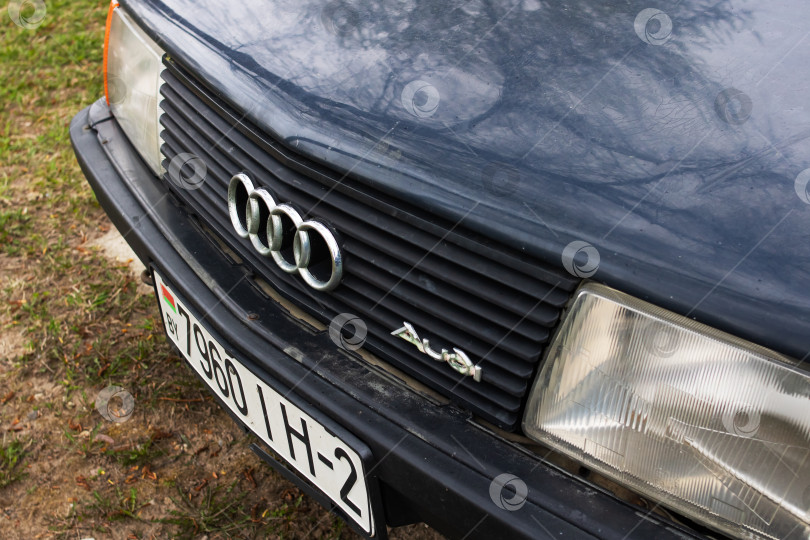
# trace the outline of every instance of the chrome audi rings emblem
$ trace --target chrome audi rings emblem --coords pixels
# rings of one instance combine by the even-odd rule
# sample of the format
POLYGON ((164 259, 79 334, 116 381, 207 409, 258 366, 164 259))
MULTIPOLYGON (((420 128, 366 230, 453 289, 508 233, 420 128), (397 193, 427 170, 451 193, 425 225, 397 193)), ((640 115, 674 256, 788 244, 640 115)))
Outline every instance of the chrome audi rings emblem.
POLYGON ((320 291, 329 291, 337 287, 342 278, 343 268, 342 256, 338 243, 330 229, 324 224, 315 220, 304 221, 299 212, 288 203, 277 203, 271 194, 263 188, 255 188, 250 178, 241 172, 231 178, 228 190, 228 209, 232 224, 237 234, 243 238, 249 238, 255 249, 264 257, 272 257, 278 266, 287 273, 298 273, 310 287, 320 291), (322 275, 315 275, 314 266, 323 267, 322 275))

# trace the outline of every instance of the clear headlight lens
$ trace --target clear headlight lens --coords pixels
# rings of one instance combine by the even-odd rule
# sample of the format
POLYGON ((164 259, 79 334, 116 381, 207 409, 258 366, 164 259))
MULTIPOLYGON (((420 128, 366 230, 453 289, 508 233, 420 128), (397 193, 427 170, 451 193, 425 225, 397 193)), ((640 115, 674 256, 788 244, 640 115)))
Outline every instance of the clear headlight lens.
POLYGON ((159 97, 160 75, 163 68, 162 60, 163 52, 118 6, 110 10, 105 55, 105 89, 107 100, 115 117, 132 144, 154 172, 159 175, 162 173, 159 132, 159 97))
POLYGON ((628 487, 715 529, 742 537, 810 538, 810 377, 792 366, 789 359, 600 285, 587 285, 580 289, 550 348, 548 356, 530 394, 523 426, 526 433, 628 487))

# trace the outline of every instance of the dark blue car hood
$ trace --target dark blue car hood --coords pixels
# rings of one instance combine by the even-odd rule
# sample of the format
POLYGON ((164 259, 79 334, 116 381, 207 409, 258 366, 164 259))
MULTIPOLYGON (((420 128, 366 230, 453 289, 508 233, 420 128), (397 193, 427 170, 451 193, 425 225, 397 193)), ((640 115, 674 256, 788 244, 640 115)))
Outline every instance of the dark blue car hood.
MULTIPOLYGON (((800 359, 810 351, 810 129, 810 4, 805 0, 774 2, 685 0, 661 12, 637 1, 453 0, 317 1, 299 0, 236 4, 219 0, 146 0, 121 2, 167 50, 252 121, 304 154, 348 171, 357 178, 485 234, 493 240, 561 265, 565 248, 573 242, 590 243, 600 255, 598 268, 591 278, 800 359)), ((590 270, 583 251, 574 262, 586 276, 590 270)))

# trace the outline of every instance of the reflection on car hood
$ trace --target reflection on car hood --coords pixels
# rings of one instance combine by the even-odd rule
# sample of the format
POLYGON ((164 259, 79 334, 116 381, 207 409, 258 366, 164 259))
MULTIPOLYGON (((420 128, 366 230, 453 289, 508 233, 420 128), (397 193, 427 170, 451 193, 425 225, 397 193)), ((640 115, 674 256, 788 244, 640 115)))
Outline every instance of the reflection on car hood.
POLYGON ((562 265, 566 246, 592 244, 568 265, 588 277, 597 253, 600 261, 592 278, 798 358, 810 352, 810 198, 807 188, 810 170, 810 27, 805 0, 778 2, 684 0, 663 13, 641 2, 549 2, 538 0, 365 0, 347 1, 281 0, 247 5, 214 0, 147 0, 138 3, 122 2, 174 57, 195 71, 254 122, 301 152, 346 170, 361 179, 527 253, 562 265))

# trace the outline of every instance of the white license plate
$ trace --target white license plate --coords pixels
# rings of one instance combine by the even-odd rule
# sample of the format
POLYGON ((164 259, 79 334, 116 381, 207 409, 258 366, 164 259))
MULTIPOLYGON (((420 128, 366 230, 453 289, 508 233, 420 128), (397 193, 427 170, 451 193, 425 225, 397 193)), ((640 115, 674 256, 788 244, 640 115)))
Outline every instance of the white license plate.
POLYGON ((158 274, 154 272, 157 296, 167 335, 210 388, 247 426, 273 450, 326 495, 370 535, 374 536, 374 524, 371 514, 371 503, 362 460, 357 452, 277 391, 264 383, 236 359, 227 354, 226 350, 196 318, 158 274))

